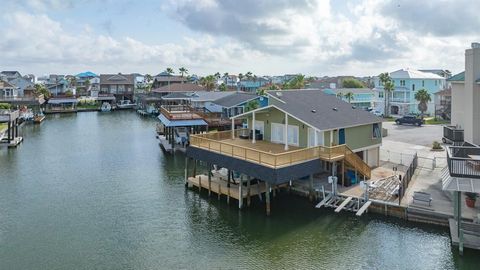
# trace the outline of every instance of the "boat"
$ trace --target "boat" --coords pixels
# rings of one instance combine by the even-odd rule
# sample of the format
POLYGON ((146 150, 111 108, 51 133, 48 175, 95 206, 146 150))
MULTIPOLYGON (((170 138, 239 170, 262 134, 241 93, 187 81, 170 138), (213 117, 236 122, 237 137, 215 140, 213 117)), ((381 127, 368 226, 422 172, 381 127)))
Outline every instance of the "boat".
POLYGON ((117 104, 117 108, 120 109, 132 109, 136 107, 136 103, 133 103, 129 100, 122 100, 118 103, 117 104))
POLYGON ((110 103, 106 102, 103 102, 100 109, 103 112, 108 112, 112 110, 112 105, 111 107, 110 103))
POLYGON ((33 122, 38 124, 42 122, 45 118, 45 115, 41 114, 38 114, 33 117, 33 122))

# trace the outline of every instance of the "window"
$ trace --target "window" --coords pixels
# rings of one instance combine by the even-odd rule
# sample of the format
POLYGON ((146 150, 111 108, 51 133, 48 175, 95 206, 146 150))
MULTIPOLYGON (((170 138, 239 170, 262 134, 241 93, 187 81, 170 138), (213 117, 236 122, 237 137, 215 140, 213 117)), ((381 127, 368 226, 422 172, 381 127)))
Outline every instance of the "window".
POLYGON ((373 138, 381 138, 381 134, 379 125, 380 124, 376 123, 374 124, 373 125, 373 138))
POLYGON ((384 96, 384 92, 379 92, 379 98, 383 98, 384 96))
POLYGON ((282 143, 284 142, 283 135, 283 127, 284 125, 276 123, 272 123, 271 126, 271 141, 273 142, 282 143))
POLYGON ((293 145, 298 146, 299 144, 299 128, 298 126, 288 125, 288 143, 289 145, 293 145))
POLYGON ((415 91, 415 84, 412 84, 412 91, 415 91))
POLYGON ((405 86, 405 80, 400 80, 400 86, 405 86))

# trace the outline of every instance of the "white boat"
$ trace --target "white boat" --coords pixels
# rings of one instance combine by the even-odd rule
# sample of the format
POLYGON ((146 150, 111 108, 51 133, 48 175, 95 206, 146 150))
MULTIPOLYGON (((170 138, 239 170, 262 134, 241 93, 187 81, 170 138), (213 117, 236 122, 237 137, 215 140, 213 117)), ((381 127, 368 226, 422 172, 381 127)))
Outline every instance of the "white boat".
POLYGON ((117 104, 117 108, 122 109, 132 109, 136 107, 136 103, 133 103, 129 100, 122 100, 118 103, 117 104))
POLYGON ((112 105, 111 107, 110 103, 106 102, 103 102, 101 107, 101 111, 104 112, 108 112, 112 110, 112 105))

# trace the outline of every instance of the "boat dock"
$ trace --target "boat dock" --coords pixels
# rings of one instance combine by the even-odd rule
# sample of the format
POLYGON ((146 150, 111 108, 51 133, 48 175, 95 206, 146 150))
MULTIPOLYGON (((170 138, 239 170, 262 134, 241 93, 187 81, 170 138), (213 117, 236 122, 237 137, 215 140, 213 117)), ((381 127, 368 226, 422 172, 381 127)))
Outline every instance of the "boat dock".
POLYGON ((229 204, 230 198, 232 198, 239 201, 239 207, 241 208, 243 204, 240 199, 247 199, 247 206, 251 205, 250 204, 251 197, 258 196, 261 200, 263 195, 266 191, 266 187, 265 183, 261 182, 252 184, 250 181, 246 181, 241 185, 238 183, 230 183, 225 179, 215 176, 210 176, 210 178, 206 175, 198 175, 195 177, 188 177, 188 187, 197 187, 200 193, 204 189, 208 190, 209 195, 213 193, 217 194, 218 198, 220 199, 222 195, 226 196, 227 201, 229 204))

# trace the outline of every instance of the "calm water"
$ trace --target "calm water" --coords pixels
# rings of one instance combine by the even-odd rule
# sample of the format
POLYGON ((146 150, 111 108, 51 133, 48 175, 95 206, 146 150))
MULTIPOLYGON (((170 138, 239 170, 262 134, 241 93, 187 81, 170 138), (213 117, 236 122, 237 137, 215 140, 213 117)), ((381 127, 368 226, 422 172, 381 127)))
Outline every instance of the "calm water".
POLYGON ((243 268, 260 269, 480 269, 480 253, 470 251, 462 258, 451 247, 447 231, 428 227, 418 228, 396 220, 390 221, 370 216, 357 219, 351 214, 333 214, 329 211, 316 210, 304 199, 286 195, 277 196, 272 204, 273 217, 266 218, 261 203, 255 202, 252 208, 239 212, 235 203, 229 206, 224 202, 193 191, 186 191, 183 184, 184 157, 180 154, 174 157, 164 155, 160 150, 154 137, 154 120, 141 118, 132 112, 80 113, 76 115, 52 116, 40 126, 28 125, 23 127, 24 143, 16 150, 0 149, 0 269, 218 269, 243 268))

